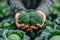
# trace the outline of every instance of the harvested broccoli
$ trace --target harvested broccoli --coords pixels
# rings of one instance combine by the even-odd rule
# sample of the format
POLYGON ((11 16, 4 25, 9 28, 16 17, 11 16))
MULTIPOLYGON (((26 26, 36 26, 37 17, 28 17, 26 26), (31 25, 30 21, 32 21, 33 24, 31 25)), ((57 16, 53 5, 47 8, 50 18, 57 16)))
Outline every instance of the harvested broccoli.
POLYGON ((43 23, 42 18, 42 16, 38 14, 35 10, 27 10, 29 11, 25 11, 23 14, 23 12, 19 15, 18 19, 18 23, 23 23, 24 24, 31 25, 35 26, 37 23, 42 24, 43 23))
POLYGON ((24 12, 26 13, 21 13, 18 18, 19 22, 18 20, 19 23, 29 24, 30 17, 28 13, 29 12, 24 12))
POLYGON ((29 11, 30 18, 31 18, 35 19, 31 21, 37 20, 34 22, 41 24, 43 23, 42 18, 42 16, 37 13, 38 12, 32 11, 30 13, 29 11))

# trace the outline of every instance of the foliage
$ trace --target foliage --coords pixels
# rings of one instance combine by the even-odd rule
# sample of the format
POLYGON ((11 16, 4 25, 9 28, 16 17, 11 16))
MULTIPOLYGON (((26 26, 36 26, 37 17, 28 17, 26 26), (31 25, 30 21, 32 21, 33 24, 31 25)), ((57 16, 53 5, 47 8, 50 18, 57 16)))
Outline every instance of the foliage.
MULTIPOLYGON (((20 39, 27 40, 30 39, 29 37, 31 37, 31 40, 32 40, 32 38, 36 40, 56 40, 56 38, 60 38, 60 0, 54 0, 55 2, 54 3, 53 9, 52 12, 50 13, 50 15, 47 16, 47 19, 43 27, 45 27, 36 31, 35 29, 33 32, 31 32, 26 35, 25 35, 25 33, 20 30, 17 30, 16 25, 15 25, 15 20, 14 17, 8 17, 8 13, 9 13, 9 8, 6 2, 4 1, 2 2, 2 0, 0 0, 1 2, 0 2, 0 40, 10 39, 10 40, 20 40, 20 39), (5 29, 9 29, 9 30, 5 30, 5 29), (10 29, 12 29, 11 31, 10 29), (4 36, 2 37, 2 35, 4 36), (27 35, 29 35, 29 37, 27 35), (37 34, 39 34, 37 35, 37 34), (56 36, 58 36, 56 37, 56 36), (16 28, 16 29, 15 28, 16 28), (14 30, 15 29, 15 30, 14 30), (5 31, 4 30, 5 30, 5 31), (3 34, 2 33, 3 33, 3 34), (38 35, 39 35, 39 36, 38 35), (38 37, 37 36, 38 36, 38 37), (36 38, 35 38, 36 37, 36 38)), ((34 10, 28 10, 28 11, 26 11, 25 13, 21 13, 21 15, 19 16, 19 22, 22 23, 24 22, 26 24, 30 25, 31 24, 31 25, 35 25, 36 23, 40 23, 41 25, 42 21, 40 16, 41 16, 36 13, 34 10), (25 16, 23 17, 23 16, 25 16), (37 21, 39 21, 37 22, 37 21), (38 16, 37 16, 38 15, 38 16), (22 17, 22 18, 21 18, 22 17), (23 19, 24 19, 24 20, 23 19)), ((57 39, 57 40, 59 40, 59 39, 57 39)), ((27 33, 27 32, 26 33, 27 33)))
POLYGON ((60 40, 60 39, 57 38, 60 38, 60 36, 53 36, 53 37, 48 40, 60 40))
POLYGON ((26 34, 22 31, 18 30, 5 30, 3 33, 3 37, 7 40, 26 40, 24 39, 29 40, 29 37, 25 35, 26 34))
POLYGON ((4 2, 0 2, 0 19, 3 18, 7 17, 9 12, 9 8, 6 2, 2 1, 4 2))
POLYGON ((60 17, 58 17, 58 18, 54 20, 54 24, 56 25, 55 29, 58 30, 60 30, 60 17))
POLYGON ((59 31, 55 30, 57 31, 51 32, 51 35, 49 39, 50 40, 59 40, 60 36, 60 31, 59 31), (59 39, 57 39, 57 38, 58 38, 59 39))
POLYGON ((3 29, 14 29, 15 27, 16 26, 14 21, 16 20, 12 17, 13 18, 9 17, 5 19, 0 22, 0 28, 3 29))
POLYGON ((48 39, 51 34, 50 33, 54 31, 51 27, 47 26, 46 25, 46 29, 43 31, 42 31, 41 35, 36 38, 35 40, 48 40, 48 39))
POLYGON ((2 37, 0 37, 0 40, 6 40, 2 37))
POLYGON ((35 39, 35 40, 59 40, 60 38, 60 31, 54 30, 49 27, 50 28, 47 28, 42 32, 40 36, 35 39), (48 29, 48 30, 47 31, 47 29, 48 29), (57 39, 57 38, 58 38, 59 39, 57 39))

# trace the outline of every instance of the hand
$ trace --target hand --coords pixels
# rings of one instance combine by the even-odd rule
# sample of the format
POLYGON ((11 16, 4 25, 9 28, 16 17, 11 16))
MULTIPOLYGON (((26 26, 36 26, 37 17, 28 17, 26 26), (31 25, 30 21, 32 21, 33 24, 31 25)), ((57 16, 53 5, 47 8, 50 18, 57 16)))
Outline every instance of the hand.
POLYGON ((43 20, 45 23, 46 19, 46 14, 44 13, 40 10, 38 10, 37 13, 41 15, 42 15, 43 20))
POLYGON ((41 15, 43 20, 43 23, 42 24, 38 24, 37 22, 36 27, 32 26, 31 25, 29 30, 31 31, 35 29, 38 29, 43 27, 44 23, 46 20, 46 15, 40 10, 38 10, 37 13, 41 15))
POLYGON ((25 24, 19 24, 18 21, 18 17, 20 14, 21 13, 16 13, 15 18, 15 22, 17 27, 20 28, 24 29, 25 27, 24 28, 25 24))
POLYGON ((20 14, 21 13, 16 13, 15 17, 16 21, 16 24, 18 28, 24 29, 29 31, 33 31, 34 29, 38 29, 42 27, 43 26, 46 19, 46 15, 41 11, 39 10, 37 11, 41 16, 42 14, 43 24, 42 25, 37 23, 36 26, 35 28, 35 26, 31 26, 23 24, 19 24, 18 21, 18 17, 20 14))
POLYGON ((16 13, 15 18, 15 22, 17 27, 23 29, 30 31, 34 30, 32 29, 37 29, 37 27, 27 25, 23 24, 19 24, 18 21, 18 17, 20 14, 21 13, 16 13))
POLYGON ((45 20, 46 22, 46 17, 45 13, 44 13, 40 10, 39 10, 36 12, 42 16, 42 18, 43 22, 41 26, 41 24, 37 24, 35 25, 39 28, 43 27, 45 20))

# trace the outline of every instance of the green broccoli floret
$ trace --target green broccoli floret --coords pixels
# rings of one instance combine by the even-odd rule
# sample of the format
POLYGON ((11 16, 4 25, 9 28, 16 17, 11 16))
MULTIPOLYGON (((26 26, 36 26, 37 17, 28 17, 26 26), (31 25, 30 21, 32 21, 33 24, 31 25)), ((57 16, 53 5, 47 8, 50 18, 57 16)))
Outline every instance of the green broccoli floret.
MULTIPOLYGON (((30 18, 32 18, 36 20, 38 22, 36 23, 42 24, 43 23, 42 18, 43 17, 36 12, 31 11, 30 13, 29 11, 30 18)), ((32 19, 32 21, 33 21, 33 20, 32 19)))
POLYGON ((23 14, 23 12, 19 15, 18 19, 18 23, 21 23, 31 25, 35 26, 37 23, 42 24, 43 23, 42 18, 43 17, 36 12, 37 11, 31 10, 27 10, 29 11, 25 11, 23 14))
POLYGON ((21 13, 18 18, 18 22, 20 23, 29 24, 30 17, 28 12, 24 12, 26 13, 21 13))
POLYGON ((37 22, 34 18, 30 18, 30 23, 29 21, 30 25, 34 25, 35 26, 37 22))

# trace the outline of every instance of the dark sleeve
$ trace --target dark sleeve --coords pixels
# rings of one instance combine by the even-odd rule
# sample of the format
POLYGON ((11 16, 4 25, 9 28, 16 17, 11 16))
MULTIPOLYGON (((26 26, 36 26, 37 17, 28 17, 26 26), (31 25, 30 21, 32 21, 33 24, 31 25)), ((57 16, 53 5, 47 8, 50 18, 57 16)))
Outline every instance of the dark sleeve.
POLYGON ((10 13, 17 13, 17 12, 22 10, 26 10, 23 4, 22 4, 21 0, 7 0, 7 2, 10 7, 10 13))
POLYGON ((46 14, 47 16, 51 10, 52 12, 52 6, 54 2, 52 1, 54 0, 41 0, 41 1, 37 9, 35 10, 40 10, 46 14))

